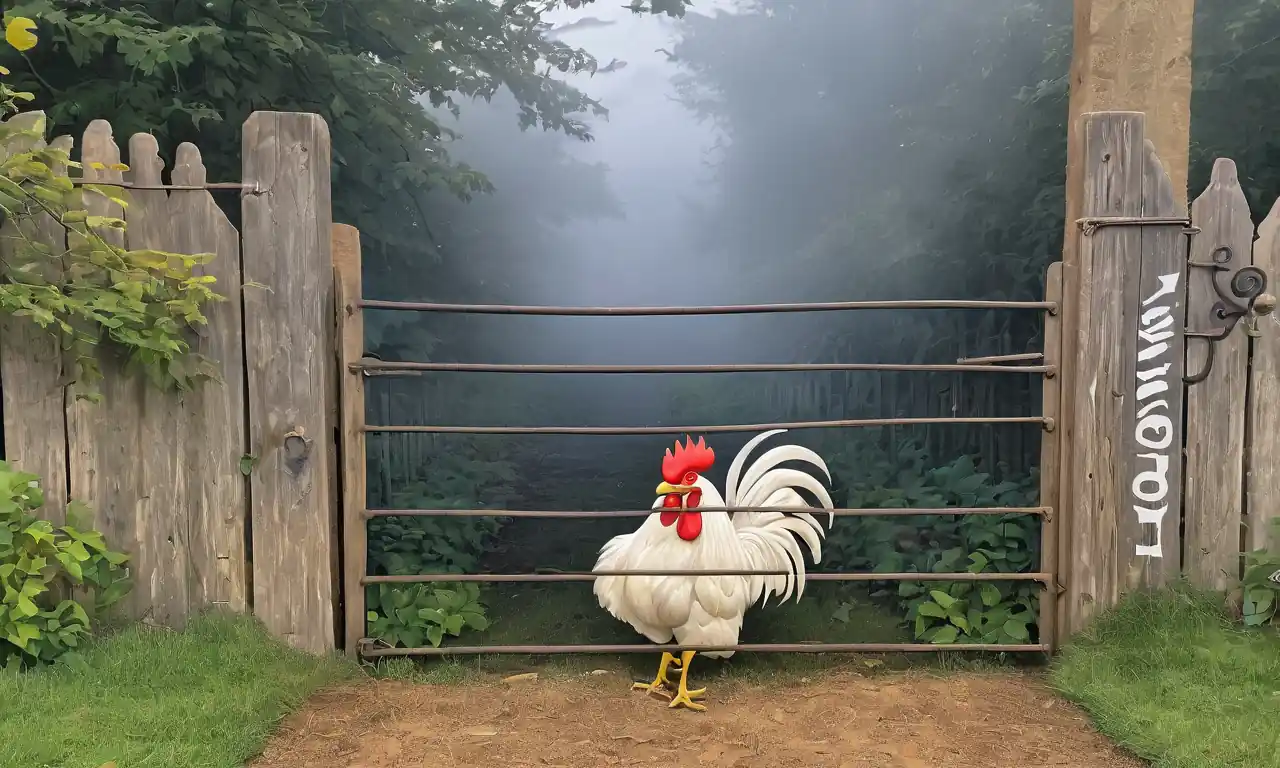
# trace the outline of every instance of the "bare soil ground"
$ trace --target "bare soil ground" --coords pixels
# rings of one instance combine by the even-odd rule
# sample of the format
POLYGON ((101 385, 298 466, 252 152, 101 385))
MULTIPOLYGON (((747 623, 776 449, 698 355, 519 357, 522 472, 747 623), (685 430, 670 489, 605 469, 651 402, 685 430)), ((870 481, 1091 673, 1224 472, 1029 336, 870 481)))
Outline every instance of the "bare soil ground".
POLYGON ((373 680, 325 691, 287 721, 252 768, 407 768, 515 766, 537 768, 600 768, 604 766, 706 766, 714 768, 1036 768, 1139 768, 1144 763, 1123 753, 1094 731, 1079 710, 1051 694, 1034 675, 956 675, 937 677, 917 673, 868 677, 839 672, 776 687, 711 681, 707 713, 668 710, 664 701, 629 690, 630 681, 614 674, 575 679, 437 686, 373 680))

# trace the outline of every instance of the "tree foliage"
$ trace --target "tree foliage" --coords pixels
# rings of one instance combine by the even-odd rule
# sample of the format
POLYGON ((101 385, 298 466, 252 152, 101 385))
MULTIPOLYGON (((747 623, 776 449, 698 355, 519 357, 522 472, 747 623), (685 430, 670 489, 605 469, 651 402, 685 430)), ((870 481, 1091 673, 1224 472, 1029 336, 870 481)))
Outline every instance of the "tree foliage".
MULTIPOLYGON (((126 221, 110 214, 113 205, 123 210, 129 204, 119 188, 89 183, 77 187, 66 174, 67 169, 77 169, 85 179, 106 178, 105 166, 72 162, 65 147, 46 144, 47 123, 43 112, 19 113, 19 102, 33 102, 35 95, 10 86, 5 69, 0 84, 0 115, 8 119, 0 127, 0 206, 6 226, 1 234, 0 312, 28 319, 58 335, 67 361, 68 378, 77 384, 77 394, 96 399, 95 383, 100 377, 98 349, 104 339, 125 350, 130 361, 140 365, 157 385, 186 388, 199 380, 217 376, 213 363, 191 349, 188 331, 206 322, 202 308, 207 302, 221 298, 211 290, 214 278, 194 275, 193 268, 209 256, 173 254, 154 250, 133 250, 122 247, 126 221)), ((7 40, 14 51, 27 55, 37 44, 32 20, 11 14, 6 16, 7 40)))
MULTIPOLYGON (((46 110, 55 130, 77 133, 93 118, 109 118, 120 133, 151 131, 170 149, 187 140, 200 145, 212 178, 239 179, 240 125, 254 109, 319 112, 330 124, 334 151, 335 218, 358 226, 369 243, 406 259, 429 253, 431 244, 430 194, 441 189, 464 200, 492 188, 483 174, 454 158, 449 146, 456 134, 439 112, 459 113, 469 99, 491 99, 504 89, 515 98, 518 124, 590 140, 589 118, 605 114, 602 105, 556 76, 568 72, 594 71, 596 63, 588 54, 547 36, 543 13, 560 5, 560 0, 496 3, 489 0, 335 0, 323 4, 306 0, 25 0, 13 11, 42 21, 49 43, 29 55, 0 57, 23 86, 43 85, 35 105, 46 110)), ((636 10, 676 13, 681 9, 669 1, 636 10)), ((565 0, 568 7, 581 7, 591 0, 565 0)))

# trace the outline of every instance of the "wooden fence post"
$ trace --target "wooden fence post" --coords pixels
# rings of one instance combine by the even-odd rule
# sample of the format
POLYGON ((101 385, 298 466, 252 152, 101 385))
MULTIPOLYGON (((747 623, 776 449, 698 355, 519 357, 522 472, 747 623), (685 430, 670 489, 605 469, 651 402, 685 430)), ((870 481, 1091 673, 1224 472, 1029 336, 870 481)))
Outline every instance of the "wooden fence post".
MULTIPOLYGON (((1214 357, 1208 378, 1189 387, 1187 397, 1186 480, 1184 562, 1183 572, 1196 587, 1221 591, 1232 589, 1239 580, 1245 428, 1245 394, 1248 372, 1248 337, 1238 328, 1225 339, 1212 343, 1197 338, 1187 339, 1186 370, 1191 378, 1203 371, 1210 353, 1214 357)), ((1191 265, 1221 263, 1234 270, 1249 264, 1254 230, 1247 201, 1239 183, 1235 164, 1228 159, 1216 160, 1208 188, 1192 205, 1193 222, 1202 230, 1192 241, 1191 265)), ((1194 332, 1215 332, 1224 325, 1213 310, 1219 299, 1213 285, 1214 269, 1192 266, 1188 272, 1187 328, 1194 332)), ((1216 279, 1229 282, 1230 272, 1216 279)))
POLYGON ((254 612, 272 633, 294 646, 319 653, 335 647, 335 576, 333 569, 335 510, 332 457, 335 366, 333 264, 331 256, 330 140, 326 122, 315 114, 254 112, 243 128, 243 182, 257 187, 243 197, 245 343, 249 404, 249 443, 258 460, 250 481, 254 612))
POLYGON ((358 641, 365 635, 366 623, 365 591, 361 580, 367 569, 367 531, 364 513, 367 504, 365 418, 365 379, 362 371, 351 371, 347 366, 360 360, 364 352, 364 331, 362 310, 359 303, 362 296, 361 256, 359 231, 348 225, 334 224, 332 231, 332 243, 336 296, 341 417, 340 448, 342 474, 343 570, 344 650, 353 658, 358 652, 358 641))
MULTIPOLYGON (((1073 380, 1063 384, 1074 391, 1063 417, 1071 431, 1064 435, 1063 506, 1069 508, 1069 538, 1073 545, 1060 632, 1066 637, 1084 627, 1100 607, 1112 605, 1118 595, 1116 540, 1133 462, 1123 440, 1133 414, 1134 354, 1138 327, 1135 309, 1138 290, 1141 231, 1137 226, 1106 226, 1094 229, 1087 229, 1079 239, 1075 301, 1067 303, 1078 314, 1064 329, 1076 332, 1073 380)), ((1141 216, 1144 145, 1144 116, 1134 112, 1106 112, 1084 115, 1079 129, 1084 140, 1083 218, 1141 216)))
MULTIPOLYGON (((1060 570, 1059 545, 1062 518, 1060 514, 1060 460, 1062 448, 1060 424, 1061 416, 1062 273, 1062 262, 1054 262, 1047 272, 1045 286, 1045 300, 1059 304, 1058 312, 1044 315, 1043 365, 1059 368, 1056 373, 1046 375, 1043 380, 1042 399, 1042 413, 1055 421, 1054 430, 1041 432, 1040 478, 1041 484, 1040 504, 1050 508, 1049 514, 1041 521, 1041 572, 1056 574, 1060 570)), ((1059 578, 1046 585, 1041 597, 1038 625, 1040 642, 1049 644, 1051 649, 1058 646, 1057 615, 1058 590, 1063 581, 1059 578)))
MULTIPOLYGON (((1260 332, 1252 341, 1251 375, 1248 405, 1248 442, 1246 460, 1245 551, 1280 546, 1274 535, 1271 522, 1280 516, 1280 431, 1275 426, 1280 423, 1280 318, 1273 314, 1259 319, 1260 332)), ((1254 243, 1252 264, 1264 270, 1272 282, 1280 279, 1280 200, 1258 228, 1258 238, 1254 243)))

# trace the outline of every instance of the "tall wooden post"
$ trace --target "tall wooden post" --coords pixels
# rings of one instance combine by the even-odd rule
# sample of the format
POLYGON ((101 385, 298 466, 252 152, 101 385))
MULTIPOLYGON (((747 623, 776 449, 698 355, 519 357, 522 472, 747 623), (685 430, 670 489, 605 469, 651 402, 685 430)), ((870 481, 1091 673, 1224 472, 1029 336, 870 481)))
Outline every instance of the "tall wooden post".
MULTIPOLYGON (((1077 413, 1078 365, 1089 359, 1079 344, 1090 329, 1080 321, 1088 313, 1077 303, 1087 290, 1081 286, 1081 232, 1077 222, 1084 214, 1086 191, 1085 115, 1106 110, 1141 112, 1147 116, 1145 135, 1159 156, 1170 179, 1175 207, 1186 209, 1189 144, 1192 34, 1195 0, 1074 0, 1074 41, 1070 80, 1066 204, 1063 262, 1062 378, 1060 440, 1063 446, 1073 445, 1079 437, 1073 414, 1077 413)), ((1074 519, 1082 510, 1078 484, 1072 481, 1074 451, 1063 450, 1061 471, 1063 480, 1056 498, 1042 501, 1056 508, 1064 542, 1073 541, 1074 519)), ((1058 631, 1064 639, 1080 629, 1092 609, 1082 614, 1079 601, 1068 596, 1059 602, 1058 631)), ((1059 580, 1078 595, 1086 593, 1078 583, 1074 559, 1063 557, 1059 563, 1059 580)))
POLYGON ((244 310, 250 452, 257 457, 250 481, 254 613, 272 633, 296 647, 316 652, 332 651, 335 645, 336 580, 333 565, 336 519, 334 440, 336 401, 333 263, 331 257, 330 141, 327 125, 318 114, 254 112, 243 128, 243 181, 256 187, 243 197, 244 310))
POLYGON ((361 305, 362 281, 359 231, 348 225, 334 224, 332 231, 332 246, 335 278, 340 392, 340 449, 342 474, 343 568, 343 647, 349 656, 355 657, 358 652, 358 640, 364 636, 366 625, 365 588, 362 581, 367 569, 367 532, 365 514, 367 499, 365 419, 365 382, 363 372, 350 370, 349 365, 358 362, 364 354, 364 327, 361 305))

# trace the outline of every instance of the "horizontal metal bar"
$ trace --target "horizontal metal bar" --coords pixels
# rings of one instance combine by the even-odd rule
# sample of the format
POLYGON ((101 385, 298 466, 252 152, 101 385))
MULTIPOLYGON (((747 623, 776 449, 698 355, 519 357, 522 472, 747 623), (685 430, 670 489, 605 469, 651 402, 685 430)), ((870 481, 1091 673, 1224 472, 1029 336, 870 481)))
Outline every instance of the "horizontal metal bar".
POLYGON ((358 304, 365 309, 473 314, 559 316, 662 316, 752 314, 890 309, 1006 309, 1047 311, 1057 313, 1057 302, 1037 301, 929 300, 897 300, 702 306, 596 307, 530 306, 390 301, 363 299, 358 304))
POLYGON ((143 185, 127 182, 79 178, 70 178, 71 182, 75 185, 84 185, 89 184, 127 189, 159 191, 163 190, 182 191, 227 190, 238 190, 256 192, 263 191, 258 183, 221 182, 210 182, 199 185, 174 185, 170 184, 148 185, 143 185))
POLYGON ((971 652, 1046 653, 1051 650, 1048 644, 937 644, 915 643, 766 643, 716 646, 639 644, 524 645, 454 646, 407 648, 377 647, 378 640, 365 638, 360 641, 361 655, 367 658, 382 657, 504 654, 537 655, 564 654, 639 654, 686 651, 705 652, 712 651, 808 653, 922 653, 971 652))
MULTIPOLYGON (((1002 515, 1007 514, 1048 515, 1052 510, 1047 507, 958 507, 936 508, 850 508, 832 509, 804 507, 698 507, 701 512, 767 512, 833 514, 838 517, 958 516, 965 515, 1002 515)), ((644 517, 661 512, 661 509, 627 510, 587 510, 583 511, 549 510, 516 510, 480 508, 465 509, 369 509, 364 512, 366 517, 497 517, 553 519, 630 518, 644 517)))
POLYGON ((619 365, 498 364, 462 363, 389 362, 365 359, 350 366, 351 371, 363 371, 368 375, 384 375, 402 372, 458 372, 546 374, 667 374, 775 372, 868 371, 932 372, 967 372, 1031 374, 1052 372, 1050 366, 1018 366, 978 365, 971 361, 961 361, 955 364, 890 364, 868 363, 764 364, 619 365))
POLYGON ((1179 226, 1198 232, 1199 228, 1193 227, 1191 219, 1184 217, 1126 216, 1100 216, 1079 218, 1076 222, 1086 236, 1090 235, 1100 227, 1125 226, 1179 226))
MULTIPOLYGON (((990 364, 1023 361, 1034 361, 1044 359, 1044 354, 1040 352, 965 358, 959 358, 956 363, 972 366, 983 366, 993 370, 1001 370, 1000 366, 990 364)), ((1013 366, 1012 370, 1045 370, 1051 368, 1050 366, 1013 366)))
POLYGON ((684 433, 701 433, 705 434, 759 432, 781 429, 792 430, 801 429, 846 428, 940 424, 1037 424, 1052 430, 1053 419, 1038 417, 943 417, 862 419, 774 423, 685 426, 621 427, 577 427, 561 426, 543 427, 411 425, 366 425, 363 430, 367 433, 483 434, 504 435, 660 435, 684 433))
MULTIPOLYGON (((458 582, 489 583, 560 582, 587 582, 603 577, 648 576, 785 576, 787 571, 718 570, 712 569, 665 569, 661 570, 607 570, 583 572, 507 574, 455 574, 447 573, 404 575, 367 576, 361 579, 362 584, 399 583, 458 582)), ((806 573, 806 581, 860 582, 885 581, 957 581, 961 582, 996 581, 1036 581, 1047 584, 1053 578, 1051 573, 931 573, 898 572, 893 573, 806 573)))

